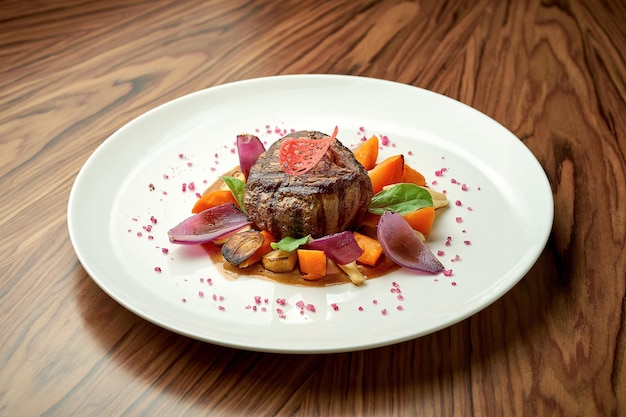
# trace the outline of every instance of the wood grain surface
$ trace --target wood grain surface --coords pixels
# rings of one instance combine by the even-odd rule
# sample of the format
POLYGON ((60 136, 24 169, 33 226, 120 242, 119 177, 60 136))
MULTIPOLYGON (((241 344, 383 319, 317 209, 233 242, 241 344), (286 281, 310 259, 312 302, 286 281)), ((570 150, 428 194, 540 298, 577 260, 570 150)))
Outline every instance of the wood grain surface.
POLYGON ((7 0, 0 2, 0 305, 0 416, 180 415, 417 416, 626 416, 626 101, 626 4, 622 1, 565 0, 333 1, 288 0, 154 1, 124 0, 95 1, 79 0, 35 1, 7 0), (79 169, 99 144, 120 127, 153 107, 190 92, 235 80, 294 73, 354 74, 398 81, 439 92, 481 110, 513 132, 536 156, 548 176, 554 194, 555 218, 550 240, 539 260, 519 284, 488 308, 453 326, 415 340, 366 351, 318 355, 286 355, 243 351, 196 341, 152 325, 119 305, 92 281, 78 261, 68 237, 66 214, 69 193, 79 169))

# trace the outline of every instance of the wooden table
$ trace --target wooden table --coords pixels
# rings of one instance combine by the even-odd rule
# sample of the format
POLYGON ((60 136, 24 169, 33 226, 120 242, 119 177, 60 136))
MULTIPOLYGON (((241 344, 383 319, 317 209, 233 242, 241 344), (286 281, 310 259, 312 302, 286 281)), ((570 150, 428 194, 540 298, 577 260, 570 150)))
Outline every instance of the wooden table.
POLYGON ((73 415, 301 415, 616 416, 626 414, 626 135, 626 7, 623 2, 565 1, 305 1, 147 1, 135 0, 30 2, 7 0, 0 3, 0 232, 0 334, 0 416, 73 415), (200 342, 157 327, 120 306, 91 280, 77 259, 68 236, 66 209, 72 182, 89 155, 113 132, 153 107, 190 92, 236 80, 295 73, 352 74, 398 81, 447 95, 480 110, 512 131, 535 154, 551 183, 556 209, 550 241, 534 267, 510 292, 483 311, 455 325, 420 338, 395 345, 350 353, 295 355, 251 352, 200 342))

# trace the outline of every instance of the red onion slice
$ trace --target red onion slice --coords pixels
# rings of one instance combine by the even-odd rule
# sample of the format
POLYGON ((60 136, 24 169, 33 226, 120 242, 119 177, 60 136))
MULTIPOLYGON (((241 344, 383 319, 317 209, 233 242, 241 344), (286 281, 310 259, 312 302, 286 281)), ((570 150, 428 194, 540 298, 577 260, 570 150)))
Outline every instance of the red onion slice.
POLYGON ((237 141, 236 141, 241 170, 245 177, 248 178, 250 169, 256 162, 259 156, 265 151, 265 147, 257 136, 249 134, 237 135, 237 141))
POLYGON ((397 213, 386 211, 380 218, 377 228, 377 236, 385 254, 397 264, 404 267, 415 270, 432 273, 437 273, 443 270, 443 266, 426 245, 422 241, 411 227, 401 215, 397 213))
POLYGON ((240 210, 232 203, 228 203, 210 208, 194 215, 186 219, 168 231, 169 238, 172 243, 183 244, 197 244, 210 242, 251 223, 247 215, 240 210))
POLYGON ((312 241, 303 246, 303 248, 312 249, 323 250, 330 259, 340 265, 345 265, 355 261, 363 253, 363 249, 358 244, 352 233, 348 231, 345 231, 334 234, 325 236, 312 241))

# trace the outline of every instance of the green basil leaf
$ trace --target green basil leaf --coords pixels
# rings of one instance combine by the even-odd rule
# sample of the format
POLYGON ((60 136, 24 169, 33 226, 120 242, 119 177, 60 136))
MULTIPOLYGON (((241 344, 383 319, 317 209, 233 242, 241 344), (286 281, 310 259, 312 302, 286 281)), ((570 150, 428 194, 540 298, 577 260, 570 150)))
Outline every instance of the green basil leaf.
POLYGON ((245 182, 237 178, 229 176, 222 176, 221 179, 223 180, 230 190, 238 204, 241 209, 245 211, 243 204, 243 198, 244 194, 245 182))
POLYGON ((427 207, 433 206, 433 202, 432 197, 426 189, 417 185, 409 183, 400 183, 379 192, 373 197, 368 208, 369 213, 382 215, 386 211, 390 211, 402 214, 406 214, 427 207))
POLYGON ((277 242, 272 242, 270 245, 274 250, 279 249, 289 252, 292 252, 298 249, 298 247, 305 244, 309 242, 311 235, 307 235, 307 236, 300 238, 286 237, 277 242))

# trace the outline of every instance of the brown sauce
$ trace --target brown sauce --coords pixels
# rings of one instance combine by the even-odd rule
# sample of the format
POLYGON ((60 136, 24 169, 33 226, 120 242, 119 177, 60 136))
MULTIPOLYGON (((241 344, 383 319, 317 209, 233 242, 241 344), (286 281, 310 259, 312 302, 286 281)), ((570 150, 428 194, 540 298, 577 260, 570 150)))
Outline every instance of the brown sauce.
MULTIPOLYGON (((350 279, 334 265, 330 264, 329 267, 330 272, 322 279, 315 281, 310 281, 303 279, 297 267, 294 271, 282 273, 276 273, 265 269, 261 263, 258 263, 245 268, 240 268, 231 264, 225 260, 221 254, 221 248, 211 243, 203 245, 205 250, 220 273, 231 279, 236 279, 241 276, 245 276, 269 280, 285 284, 321 287, 340 284, 351 283, 350 279)), ((380 261, 374 266, 358 265, 359 270, 369 279, 373 279, 387 274, 399 268, 396 264, 382 255, 380 261)))

